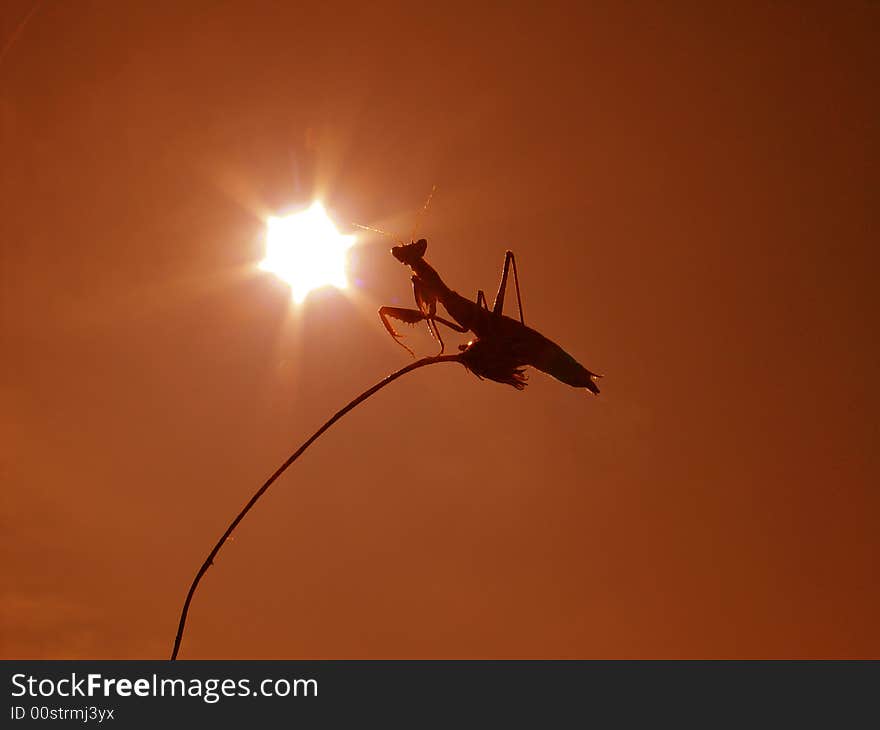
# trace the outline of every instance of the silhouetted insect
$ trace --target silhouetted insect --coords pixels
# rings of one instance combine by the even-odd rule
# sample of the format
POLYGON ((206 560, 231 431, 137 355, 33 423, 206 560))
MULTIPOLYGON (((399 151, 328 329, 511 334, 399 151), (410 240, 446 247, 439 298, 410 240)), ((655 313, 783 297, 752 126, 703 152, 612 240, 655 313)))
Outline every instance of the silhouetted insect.
POLYGON ((459 348, 468 355, 465 361, 476 375, 523 388, 525 379, 519 366, 532 366, 571 386, 586 388, 596 395, 600 392, 595 382, 601 376, 584 367, 557 344, 524 323, 515 259, 511 251, 506 252, 499 288, 490 311, 484 292, 479 289, 475 302, 464 297, 448 287, 436 271, 424 258, 427 247, 426 238, 414 242, 394 246, 391 251, 395 258, 413 270, 412 281, 417 309, 384 306, 379 309, 380 318, 390 335, 413 355, 412 350, 400 341, 401 335, 396 332, 389 319, 395 319, 412 324, 425 320, 432 334, 440 343, 442 354, 444 347, 438 323, 460 333, 473 332, 478 338, 459 348), (519 321, 502 314, 508 276, 512 265, 519 313, 519 321), (437 302, 443 305, 453 321, 437 316, 437 302))

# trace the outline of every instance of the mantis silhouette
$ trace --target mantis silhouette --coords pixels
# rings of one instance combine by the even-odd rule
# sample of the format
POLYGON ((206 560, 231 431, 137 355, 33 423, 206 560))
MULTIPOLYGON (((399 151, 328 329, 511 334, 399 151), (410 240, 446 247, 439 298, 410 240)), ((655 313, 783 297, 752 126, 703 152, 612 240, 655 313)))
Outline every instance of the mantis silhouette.
POLYGON ((524 323, 516 264, 513 252, 506 252, 499 288, 490 310, 483 290, 478 291, 476 301, 469 300, 447 286, 436 271, 424 258, 427 247, 426 239, 395 246, 390 251, 396 259, 413 270, 412 283, 417 309, 384 306, 379 309, 379 316, 388 333, 414 356, 413 351, 400 341, 401 336, 392 326, 390 318, 412 324, 425 320, 431 333, 440 343, 440 355, 445 350, 438 323, 460 333, 473 332, 478 338, 459 348, 463 351, 476 346, 478 351, 472 353, 476 366, 469 368, 479 376, 520 387, 524 386, 524 377, 517 378, 518 386, 510 380, 510 373, 520 366, 532 366, 573 387, 584 387, 597 396, 600 392, 595 381, 602 376, 588 370, 557 344, 524 323), (502 314, 506 288, 511 267, 516 290, 519 321, 502 314), (454 322, 437 315, 437 303, 444 307, 454 322))

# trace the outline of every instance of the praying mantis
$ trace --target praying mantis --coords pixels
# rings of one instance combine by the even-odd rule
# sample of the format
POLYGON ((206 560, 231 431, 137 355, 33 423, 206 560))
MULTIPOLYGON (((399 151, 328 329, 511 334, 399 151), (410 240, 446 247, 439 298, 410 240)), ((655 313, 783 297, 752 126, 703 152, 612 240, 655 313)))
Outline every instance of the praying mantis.
POLYGON ((560 346, 524 323, 516 264, 513 252, 506 252, 499 288, 490 310, 483 290, 478 290, 476 301, 468 299, 448 287, 436 271, 424 258, 427 248, 427 240, 422 238, 414 242, 394 246, 390 251, 396 259, 411 269, 416 309, 387 306, 379 308, 379 316, 388 333, 414 356, 413 352, 400 340, 401 336, 390 323, 391 318, 410 324, 425 321, 431 333, 439 341, 442 355, 444 346, 438 325, 442 324, 459 333, 472 332, 477 338, 460 347, 467 367, 477 375, 521 389, 526 386, 522 366, 532 366, 573 387, 585 388, 597 396, 600 391, 595 381, 602 376, 584 367, 560 346), (503 315, 503 308, 508 277, 511 267, 516 290, 519 320, 503 315), (437 315, 437 303, 442 305, 454 322, 437 315))

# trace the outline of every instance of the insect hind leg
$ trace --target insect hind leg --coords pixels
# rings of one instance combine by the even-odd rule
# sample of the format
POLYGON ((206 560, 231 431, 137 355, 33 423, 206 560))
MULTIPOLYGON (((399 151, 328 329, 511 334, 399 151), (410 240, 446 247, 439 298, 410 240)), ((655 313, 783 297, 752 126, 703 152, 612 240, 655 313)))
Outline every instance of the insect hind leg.
POLYGON ((509 270, 512 264, 514 280, 517 298, 517 302, 520 321, 524 326, 524 320, 515 259, 513 252, 508 250, 506 253, 501 280, 499 286, 498 292, 494 301, 492 311, 496 314, 502 314, 506 288, 509 270))

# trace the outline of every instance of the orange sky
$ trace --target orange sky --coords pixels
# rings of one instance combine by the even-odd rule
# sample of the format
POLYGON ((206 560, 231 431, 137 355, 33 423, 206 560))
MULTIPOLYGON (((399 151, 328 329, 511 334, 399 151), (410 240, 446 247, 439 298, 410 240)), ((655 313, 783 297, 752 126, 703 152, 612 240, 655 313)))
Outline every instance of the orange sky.
MULTIPOLYGON (((702 3, 491 12, 435 3, 366 4, 324 11, 287 2, 43 3, 21 28, 34 3, 14 0, 0 10, 0 67, 0 367, 2 656, 6 658, 162 658, 170 651, 181 600, 200 561, 244 500, 325 418, 362 390, 409 360, 374 316, 380 304, 412 305, 409 272, 388 254, 388 241, 365 235, 351 257, 354 293, 320 292, 294 311, 285 285, 258 270, 264 217, 322 196, 335 216, 407 234, 432 185, 439 187, 422 225, 430 261, 461 294, 494 290, 506 248, 516 251, 527 321, 605 377, 598 400, 536 372, 522 394, 445 364, 406 376, 340 422, 277 483, 228 544, 196 595, 181 658, 380 658, 879 657, 877 350, 876 316, 878 4, 707 6, 702 3)), ((436 352, 426 332, 408 339, 422 355, 436 352)))

